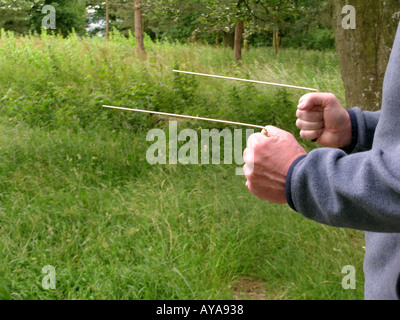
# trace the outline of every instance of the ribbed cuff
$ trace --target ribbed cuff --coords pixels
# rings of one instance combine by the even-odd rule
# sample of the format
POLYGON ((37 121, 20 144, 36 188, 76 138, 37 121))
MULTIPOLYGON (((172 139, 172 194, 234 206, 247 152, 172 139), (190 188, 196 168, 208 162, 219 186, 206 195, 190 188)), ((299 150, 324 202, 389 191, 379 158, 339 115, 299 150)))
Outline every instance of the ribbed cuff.
POLYGON ((293 202, 291 188, 291 179, 293 171, 295 167, 300 161, 306 157, 307 157, 307 155, 303 155, 303 156, 298 157, 292 164, 289 169, 288 173, 287 173, 285 189, 286 197, 288 205, 295 211, 297 211, 293 202))
POLYGON ((358 141, 358 126, 356 116, 354 111, 352 110, 347 110, 348 114, 349 113, 351 124, 351 131, 352 137, 350 145, 346 146, 348 147, 341 148, 339 148, 348 154, 352 153, 357 145, 358 141))

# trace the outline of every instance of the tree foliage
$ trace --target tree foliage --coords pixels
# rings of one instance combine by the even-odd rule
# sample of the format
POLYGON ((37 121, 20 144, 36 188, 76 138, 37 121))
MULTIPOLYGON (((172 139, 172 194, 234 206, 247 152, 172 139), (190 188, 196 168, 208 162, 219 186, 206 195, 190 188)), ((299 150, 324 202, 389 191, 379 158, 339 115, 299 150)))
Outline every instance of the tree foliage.
POLYGON ((43 6, 50 5, 54 7, 56 12, 56 30, 59 34, 66 35, 73 30, 78 33, 84 33, 86 26, 86 4, 84 0, 0 0, 0 28, 20 34, 25 34, 29 32, 40 32, 42 28, 42 20, 47 15, 42 13, 43 6))
MULTIPOLYGON (((332 48, 334 44, 332 28, 327 22, 327 1, 307 0, 142 0, 142 9, 144 32, 154 40, 163 40, 185 42, 201 41, 212 44, 221 42, 233 48, 234 42, 234 34, 236 27, 239 22, 243 24, 242 37, 246 46, 272 45, 273 33, 277 35, 276 42, 285 46, 313 48, 312 49, 332 48)), ((74 29, 79 35, 88 30, 91 35, 99 33, 105 34, 106 0, 0 0, 0 27, 21 34, 41 31, 41 23, 44 16, 40 9, 45 5, 53 5, 56 10, 56 32, 65 36, 74 29)), ((117 29, 123 35, 134 34, 135 19, 134 0, 107 0, 109 8, 109 30, 117 29)))
POLYGON ((31 31, 41 32, 42 26, 42 20, 44 16, 42 9, 44 5, 49 5, 54 7, 56 12, 56 32, 64 36, 68 35, 73 30, 79 34, 85 33, 86 25, 86 6, 85 1, 81 0, 42 0, 36 2, 32 7, 32 14, 30 20, 31 31))
POLYGON ((35 4, 35 1, 25 0, 17 0, 19 1, 11 0, 0 0, 0 28, 18 33, 19 34, 23 34, 28 32, 30 27, 30 19, 32 15, 33 10, 32 9, 35 4))

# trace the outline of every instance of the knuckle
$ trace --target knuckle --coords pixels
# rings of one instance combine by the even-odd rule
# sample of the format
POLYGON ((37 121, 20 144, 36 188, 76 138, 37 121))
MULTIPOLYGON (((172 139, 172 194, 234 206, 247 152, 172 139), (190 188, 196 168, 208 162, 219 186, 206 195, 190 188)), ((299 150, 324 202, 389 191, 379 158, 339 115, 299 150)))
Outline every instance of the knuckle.
POLYGON ((333 101, 337 100, 336 95, 332 93, 328 93, 326 96, 326 98, 328 102, 328 103, 332 103, 333 101))
POLYGON ((332 93, 328 93, 327 96, 327 97, 331 99, 335 99, 336 97, 336 95, 332 93))
MULTIPOLYGON (((253 152, 252 153, 253 154, 255 154, 261 151, 265 146, 265 144, 269 141, 263 137, 260 138, 258 135, 254 141, 253 140, 252 148, 251 148, 253 152)), ((251 152, 249 153, 251 154, 251 152)))
POLYGON ((250 136, 248 139, 247 143, 247 147, 249 150, 250 152, 250 150, 255 148, 255 147, 258 143, 259 138, 257 134, 255 133, 251 135, 250 136))
POLYGON ((261 145, 262 144, 258 143, 254 145, 253 149, 254 153, 258 153, 262 148, 261 149, 261 145))
POLYGON ((248 182, 252 182, 252 181, 254 177, 253 170, 251 170, 247 167, 245 166, 243 170, 245 176, 248 182))
POLYGON ((252 156, 246 155, 244 158, 244 160, 245 164, 249 164, 250 165, 254 162, 254 158, 252 156))

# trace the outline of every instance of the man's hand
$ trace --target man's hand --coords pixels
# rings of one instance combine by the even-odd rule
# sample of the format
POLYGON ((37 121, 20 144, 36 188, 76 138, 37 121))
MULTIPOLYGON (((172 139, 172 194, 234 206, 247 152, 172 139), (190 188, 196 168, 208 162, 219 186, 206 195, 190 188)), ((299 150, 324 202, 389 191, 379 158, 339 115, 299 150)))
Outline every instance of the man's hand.
POLYGON ((310 140, 317 139, 317 143, 325 147, 342 148, 348 146, 351 142, 351 123, 349 114, 343 107, 335 96, 335 95, 328 93, 311 93, 305 95, 300 99, 297 112, 296 114, 298 118, 296 125, 301 130, 300 134, 303 139, 310 140))
POLYGON ((247 180, 246 184, 249 190, 261 200, 266 200, 273 203, 287 203, 285 191, 286 177, 289 169, 294 160, 303 155, 307 154, 305 151, 291 134, 278 128, 271 126, 267 126, 268 137, 261 133, 257 133, 250 136, 248 140, 247 147, 244 152, 244 158, 245 164, 243 169, 247 180))

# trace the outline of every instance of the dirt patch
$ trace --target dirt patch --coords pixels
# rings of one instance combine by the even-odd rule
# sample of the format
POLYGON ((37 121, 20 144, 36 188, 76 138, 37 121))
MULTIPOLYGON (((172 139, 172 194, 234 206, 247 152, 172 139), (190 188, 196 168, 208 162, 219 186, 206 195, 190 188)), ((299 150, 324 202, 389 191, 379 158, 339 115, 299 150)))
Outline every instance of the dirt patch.
POLYGON ((260 281, 251 279, 242 279, 237 282, 233 285, 228 288, 234 292, 234 300, 269 300, 266 294, 266 289, 264 283, 260 281))

